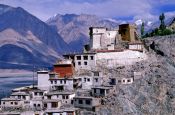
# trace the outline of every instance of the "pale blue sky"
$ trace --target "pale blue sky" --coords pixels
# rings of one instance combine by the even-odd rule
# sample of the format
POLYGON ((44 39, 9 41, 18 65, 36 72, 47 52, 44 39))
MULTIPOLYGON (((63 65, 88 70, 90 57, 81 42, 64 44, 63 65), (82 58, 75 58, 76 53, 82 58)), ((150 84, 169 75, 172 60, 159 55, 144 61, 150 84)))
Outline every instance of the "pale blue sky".
POLYGON ((160 13, 165 12, 167 16, 171 16, 175 15, 175 0, 0 0, 0 4, 6 4, 14 7, 18 7, 18 6, 23 8, 32 14, 44 21, 45 21, 52 16, 57 13, 62 14, 70 13, 81 14, 81 13, 88 14, 93 14, 106 18, 112 18, 118 20, 138 20, 136 19, 152 20, 156 19, 160 13))

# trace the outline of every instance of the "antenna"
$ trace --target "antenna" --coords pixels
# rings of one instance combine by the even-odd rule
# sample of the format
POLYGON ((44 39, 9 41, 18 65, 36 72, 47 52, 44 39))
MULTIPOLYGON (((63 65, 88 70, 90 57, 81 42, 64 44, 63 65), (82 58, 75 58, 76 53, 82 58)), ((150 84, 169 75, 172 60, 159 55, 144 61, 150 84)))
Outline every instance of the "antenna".
POLYGON ((33 65, 33 89, 34 87, 34 77, 35 67, 33 63, 33 65))

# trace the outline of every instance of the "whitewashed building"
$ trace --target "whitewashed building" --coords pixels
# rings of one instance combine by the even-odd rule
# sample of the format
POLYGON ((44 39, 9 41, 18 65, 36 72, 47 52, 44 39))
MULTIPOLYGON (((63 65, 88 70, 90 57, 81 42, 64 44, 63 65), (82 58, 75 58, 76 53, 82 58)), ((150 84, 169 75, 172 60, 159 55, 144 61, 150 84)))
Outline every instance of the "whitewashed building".
POLYGON ((50 79, 49 75, 49 71, 42 70, 44 71, 37 71, 37 78, 38 76, 37 84, 39 89, 45 90, 49 90, 50 86, 50 84, 49 77, 50 79))
POLYGON ((74 96, 75 98, 75 92, 67 91, 58 92, 60 91, 51 91, 53 92, 48 92, 44 97, 44 99, 52 99, 50 100, 54 99, 58 99, 61 100, 62 103, 70 104, 72 99, 73 99, 74 96))
POLYGON ((100 105, 101 103, 100 98, 89 97, 81 96, 78 96, 74 97, 74 99, 73 104, 75 108, 79 108, 84 109, 91 111, 95 111, 95 107, 100 105))
POLYGON ((79 69, 84 69, 88 70, 86 69, 91 70, 92 68, 92 67, 96 66, 96 58, 95 54, 97 53, 86 53, 82 54, 78 54, 74 56, 74 60, 75 66, 77 68, 75 68, 77 72, 79 69))
POLYGON ((111 47, 108 49, 113 50, 114 50, 114 47, 113 47, 116 43, 118 39, 120 39, 119 37, 118 30, 108 30, 107 28, 101 27, 91 27, 90 30, 90 44, 91 50, 98 49, 105 49, 109 47, 111 47))

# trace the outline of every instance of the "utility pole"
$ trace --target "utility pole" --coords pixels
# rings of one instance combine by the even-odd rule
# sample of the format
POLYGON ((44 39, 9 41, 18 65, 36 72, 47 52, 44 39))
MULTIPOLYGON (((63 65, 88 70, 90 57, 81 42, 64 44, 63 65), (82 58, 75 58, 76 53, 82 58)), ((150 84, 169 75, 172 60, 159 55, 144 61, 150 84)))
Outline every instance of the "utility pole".
POLYGON ((33 90, 34 88, 34 76, 35 72, 34 74, 35 70, 35 67, 33 63, 33 90))

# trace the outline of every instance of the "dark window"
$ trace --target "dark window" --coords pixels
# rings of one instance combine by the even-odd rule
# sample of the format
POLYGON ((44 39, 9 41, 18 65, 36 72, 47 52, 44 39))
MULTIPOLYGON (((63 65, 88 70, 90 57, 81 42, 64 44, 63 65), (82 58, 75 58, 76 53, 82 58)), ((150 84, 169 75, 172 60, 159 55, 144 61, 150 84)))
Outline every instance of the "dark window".
POLYGON ((64 80, 64 84, 66 84, 66 80, 64 80))
POLYGON ((96 89, 94 89, 94 93, 96 93, 96 89))
POLYGON ((118 80, 118 83, 121 83, 121 80, 118 80))
POLYGON ((77 60, 81 60, 81 56, 77 56, 77 60))
POLYGON ((34 92, 34 95, 37 95, 37 92, 34 92))
POLYGON ((84 65, 87 65, 87 62, 84 62, 84 65))
POLYGON ((100 94, 104 94, 105 93, 104 89, 100 89, 100 94))
POLYGON ((63 94, 62 98, 65 99, 65 96, 63 94))
POLYGON ((83 100, 79 100, 79 104, 83 104, 83 100))
POLYGON ((98 82, 98 78, 95 78, 95 82, 98 82))
POLYGON ((22 96, 18 96, 18 99, 22 98, 20 97, 22 96))
POLYGON ((122 81, 125 82, 125 80, 122 81))
POLYGON ((47 108, 47 104, 44 104, 44 107, 47 108))
POLYGON ((84 60, 88 60, 88 56, 83 56, 84 60))
POLYGON ((57 83, 57 81, 53 81, 55 82, 56 85, 57 83))
POLYGON ((88 78, 87 81, 90 82, 90 78, 88 78))
POLYGON ((94 72, 94 76, 99 76, 99 72, 94 72))
POLYGON ((5 102, 2 103, 5 104, 5 102))
POLYGON ((86 100, 86 104, 89 105, 91 104, 91 101, 90 100, 86 100))
POLYGON ((15 102, 15 106, 16 105, 19 103, 15 102))
POLYGON ((40 104, 38 104, 38 107, 40 107, 40 104))
POLYGON ((86 78, 84 78, 84 82, 86 82, 86 78))
POLYGON ((81 62, 78 62, 78 65, 81 65, 81 62))
POLYGON ((68 99, 68 95, 67 94, 66 99, 68 99))
POLYGON ((53 81, 51 81, 51 84, 53 84, 53 81))
POLYGON ((13 104, 13 102, 10 103, 13 104))
POLYGON ((52 108, 54 108, 58 107, 58 103, 56 102, 52 102, 51 105, 52 108))
POLYGON ((62 84, 62 80, 60 80, 60 84, 62 84))
POLYGON ((48 99, 51 99, 51 96, 48 96, 48 99))
POLYGON ((43 92, 40 92, 40 96, 44 95, 43 94, 43 92))
POLYGON ((23 95, 23 99, 26 99, 25 95, 24 97, 23 95))
POLYGON ((91 60, 95 59, 94 58, 94 56, 90 56, 91 60))
POLYGON ((81 77, 80 79, 79 77, 79 81, 82 81, 81 77))
POLYGON ((127 82, 131 82, 130 78, 129 80, 128 78, 127 82))
POLYGON ((36 107, 36 104, 34 104, 34 107, 36 107))

